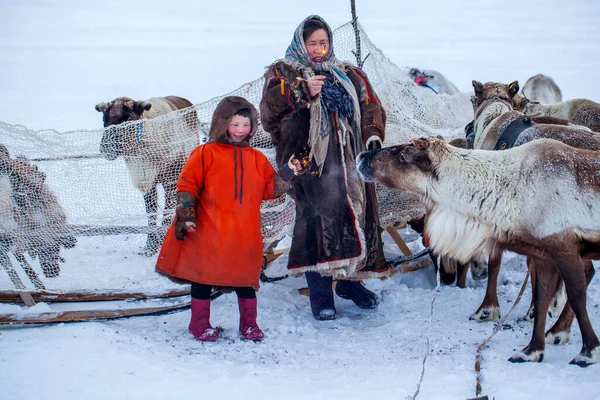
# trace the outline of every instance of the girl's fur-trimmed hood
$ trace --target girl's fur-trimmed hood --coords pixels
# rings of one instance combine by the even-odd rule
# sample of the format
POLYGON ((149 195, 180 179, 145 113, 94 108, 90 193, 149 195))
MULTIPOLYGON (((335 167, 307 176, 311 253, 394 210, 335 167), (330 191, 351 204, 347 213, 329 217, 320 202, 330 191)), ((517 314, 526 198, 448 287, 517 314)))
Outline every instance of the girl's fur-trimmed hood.
POLYGON ((229 96, 222 99, 217 106, 212 119, 209 135, 210 141, 228 144, 233 144, 228 135, 228 125, 231 118, 234 115, 240 110, 247 109, 251 112, 251 122, 252 128, 250 133, 246 139, 242 142, 242 146, 247 146, 257 130, 258 124, 258 113, 256 109, 249 101, 242 97, 236 96, 229 96))

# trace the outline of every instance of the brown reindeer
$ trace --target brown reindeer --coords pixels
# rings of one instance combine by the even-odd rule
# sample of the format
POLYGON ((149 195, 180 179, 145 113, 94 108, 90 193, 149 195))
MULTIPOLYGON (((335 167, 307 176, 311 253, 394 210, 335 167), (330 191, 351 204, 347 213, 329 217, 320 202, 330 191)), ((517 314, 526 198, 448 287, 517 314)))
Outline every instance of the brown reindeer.
POLYGON ((420 197, 426 208, 428 216, 426 228, 432 248, 439 254, 447 254, 461 262, 467 262, 474 258, 499 256, 505 250, 528 256, 536 266, 533 270, 537 283, 534 290, 535 318, 531 342, 509 360, 513 362, 543 361, 545 341, 544 331, 547 311, 552 295, 548 289, 560 275, 564 280, 569 302, 578 320, 583 342, 582 350, 570 363, 584 367, 597 362, 600 356, 600 342, 593 329, 586 309, 586 292, 591 276, 583 261, 600 257, 600 151, 581 150, 552 139, 541 139, 504 151, 467 150, 454 147, 437 138, 420 138, 410 143, 362 153, 357 158, 358 169, 364 180, 378 182, 390 188, 407 191, 420 197))
MULTIPOLYGON (((518 81, 508 85, 494 82, 483 84, 477 81, 473 81, 475 93, 474 97, 475 119, 475 139, 474 148, 488 150, 498 149, 499 150, 521 145, 536 139, 545 138, 555 139, 574 147, 591 150, 600 150, 600 135, 594 133, 583 127, 569 125, 567 120, 548 117, 530 118, 520 112, 512 110, 512 105, 519 89, 518 81)), ((501 255, 494 255, 493 259, 488 260, 488 278, 486 294, 481 306, 470 318, 480 321, 485 321, 499 318, 500 313, 497 295, 497 280, 501 262, 501 255)), ((559 279, 555 284, 557 295, 553 300, 551 309, 553 314, 558 313, 564 302, 561 287, 562 283, 559 279)), ((570 339, 565 334, 549 331, 547 340, 558 343, 562 343, 570 339)), ((568 307, 565 314, 561 312, 558 327, 570 326, 573 316, 568 307)), ((532 298, 532 304, 526 316, 530 320, 534 314, 532 298)), ((585 261, 586 268, 593 271, 592 261, 585 261)), ((532 275, 532 285, 535 285, 535 275, 532 275)), ((528 258, 528 265, 533 261, 528 258)))
POLYGON ((66 215, 54 193, 50 190, 45 182, 45 174, 39 171, 37 166, 32 164, 22 155, 12 160, 6 147, 0 144, 0 176, 8 176, 12 219, 15 224, 9 235, 3 236, 0 245, 5 253, 10 249, 19 259, 25 251, 33 258, 38 257, 41 266, 45 276, 50 278, 59 276, 60 270, 59 262, 65 262, 60 255, 61 247, 70 248, 74 246, 77 239, 66 231, 66 215))
POLYGON ((519 98, 515 105, 515 109, 522 112, 527 115, 533 117, 539 117, 543 116, 560 118, 568 120, 574 124, 587 127, 594 131, 600 132, 600 104, 587 99, 579 98, 565 101, 553 104, 544 104, 532 101, 524 96, 519 98))
MULTIPOLYGON (((146 123, 139 120, 150 120, 164 115, 176 110, 192 107, 192 102, 180 97, 168 96, 149 99, 145 101, 136 101, 126 97, 121 97, 107 103, 100 103, 95 106, 97 111, 102 112, 105 131, 100 144, 100 151, 106 159, 113 160, 122 155, 125 160, 133 185, 143 193, 148 222, 150 228, 156 228, 159 220, 169 221, 176 204, 176 184, 177 178, 190 152, 199 144, 198 133, 198 117, 194 108, 179 118, 186 118, 182 127, 173 126, 173 121, 150 122, 146 123), (165 209, 169 211, 164 215, 158 215, 157 188, 159 184, 163 186, 165 194, 165 209)), ((160 247, 164 234, 155 230, 148 235, 142 254, 150 256, 156 253, 160 247)))

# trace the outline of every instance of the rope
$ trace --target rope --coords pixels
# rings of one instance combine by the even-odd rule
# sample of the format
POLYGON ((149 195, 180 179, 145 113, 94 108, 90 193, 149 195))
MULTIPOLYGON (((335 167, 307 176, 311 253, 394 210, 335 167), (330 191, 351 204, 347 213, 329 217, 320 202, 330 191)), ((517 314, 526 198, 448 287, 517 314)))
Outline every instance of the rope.
POLYGON ((495 326, 493 331, 478 347, 476 353, 475 369, 476 373, 476 395, 478 396, 482 392, 481 377, 482 377, 481 370, 481 352, 483 349, 492 338, 500 329, 506 320, 508 316, 513 310, 519 302, 526 287, 531 270, 531 264, 528 269, 527 274, 524 280, 520 290, 512 306, 509 311, 505 314, 495 326))
MULTIPOLYGON (((422 364, 422 369, 419 381, 417 385, 417 388, 411 399, 415 400, 419 394, 421 385, 424 378, 426 361, 427 361, 430 351, 430 344, 431 328, 433 321, 433 317, 434 303, 437 297, 441 281, 440 280, 440 270, 439 267, 436 276, 436 287, 434 290, 430 306, 430 316, 428 324, 428 331, 426 345, 426 353, 423 359, 422 364)), ((426 250, 428 251, 428 247, 426 250)))
POLYGON ((406 257, 401 256, 387 261, 390 263, 393 264, 394 267, 396 267, 400 264, 419 258, 430 253, 430 251, 429 247, 426 247, 426 248, 417 253, 410 256, 404 256, 406 257))

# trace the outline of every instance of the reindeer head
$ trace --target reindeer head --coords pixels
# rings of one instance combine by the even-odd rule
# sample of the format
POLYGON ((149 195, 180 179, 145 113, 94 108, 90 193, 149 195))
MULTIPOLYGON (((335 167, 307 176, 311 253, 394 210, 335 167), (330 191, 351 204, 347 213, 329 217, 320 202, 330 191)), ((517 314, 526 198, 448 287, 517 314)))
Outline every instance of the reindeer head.
POLYGON ((113 125, 118 125, 124 122, 141 119, 142 113, 151 109, 152 104, 144 101, 135 101, 127 97, 120 97, 107 103, 102 102, 95 106, 96 111, 103 113, 103 119, 104 127, 106 128, 113 125))
POLYGON ((493 82, 488 82, 484 84, 473 79, 472 83, 474 88, 474 95, 471 100, 473 105, 476 116, 484 104, 488 104, 491 102, 505 102, 511 109, 513 104, 513 97, 518 93, 519 89, 518 81, 515 81, 507 85, 505 84, 493 82))
POLYGON ((135 148, 136 127, 131 126, 131 129, 119 129, 117 126, 123 123, 141 119, 144 112, 151 109, 152 104, 144 101, 135 101, 126 97, 121 97, 107 103, 100 103, 95 106, 96 110, 103 113, 103 121, 105 129, 101 142, 100 150, 104 157, 109 160, 113 160, 126 152, 128 148, 135 148))
POLYGON ((388 147, 379 150, 368 152, 363 152, 359 154, 356 161, 358 170, 364 181, 371 182, 378 182, 389 188, 408 191, 417 194, 421 194, 422 183, 430 177, 437 178, 435 165, 438 159, 431 150, 445 143, 442 139, 430 138, 413 139, 411 143, 388 147))
POLYGON ((513 108, 517 111, 523 112, 524 114, 527 104, 531 103, 530 102, 530 100, 525 97, 522 93, 518 93, 514 95, 513 100, 513 108))

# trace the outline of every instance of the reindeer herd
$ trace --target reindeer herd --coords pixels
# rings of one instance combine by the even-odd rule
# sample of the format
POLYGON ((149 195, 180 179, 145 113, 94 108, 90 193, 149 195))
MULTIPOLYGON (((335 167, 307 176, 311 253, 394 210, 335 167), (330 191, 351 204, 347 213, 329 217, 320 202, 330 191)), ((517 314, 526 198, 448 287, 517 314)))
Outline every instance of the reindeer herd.
MULTIPOLYGON (((550 78, 537 74, 529 80, 520 94, 517 81, 510 84, 473 82, 474 93, 472 97, 474 121, 465 128, 467 136, 447 143, 439 138, 418 138, 409 143, 360 154, 356 162, 363 179, 378 182, 388 187, 413 193, 420 197, 427 211, 423 220, 414 222, 423 229, 447 282, 451 282, 456 274, 458 286, 465 287, 467 269, 487 270, 487 287, 483 303, 470 318, 479 321, 492 321, 501 317, 496 285, 503 252, 507 250, 525 255, 532 280, 532 304, 526 316, 534 322, 531 342, 511 358, 513 362, 543 361, 545 343, 564 344, 569 343, 572 321, 576 317, 582 334, 583 348, 571 363, 583 366, 597 363, 600 356, 600 344, 587 314, 586 289, 594 274, 593 259, 600 259, 600 132, 600 104, 584 99, 562 101, 561 91, 550 78), (546 315, 560 314, 555 324, 545 333, 546 315)), ((175 182, 190 151, 199 144, 198 120, 191 102, 179 97, 171 96, 140 101, 124 97, 94 107, 103 114, 104 129, 99 151, 109 161, 123 156, 134 187, 143 193, 149 227, 156 227, 158 222, 157 185, 163 185, 167 212, 175 207, 175 182), (168 133, 164 130, 145 130, 142 125, 129 122, 151 119, 189 107, 194 111, 186 129, 168 133)), ((4 147, 0 152, 0 175, 8 177, 8 186, 0 188, 0 201, 10 205, 14 217, 2 216, 2 228, 32 229, 36 227, 30 220, 63 227, 67 223, 64 211, 45 183, 45 176, 25 158, 12 159, 4 147), (30 184, 26 190, 17 185, 30 184)), ((13 251, 38 255, 47 277, 58 276, 59 249, 75 246, 76 239, 63 231, 47 243, 31 243, 21 240, 18 246, 0 234, 2 255, 12 246, 13 251)), ((149 233, 142 255, 150 256, 156 253, 162 242, 162 230, 149 233)), ((436 71, 428 74, 412 68, 412 74, 440 85, 447 79, 436 71)))
MULTIPOLYGON (((533 308, 528 314, 535 320, 530 344, 509 359, 514 362, 543 361, 545 343, 565 344, 570 341, 571 324, 576 316, 582 334, 583 348, 571 363, 581 366, 597 363, 600 356, 600 344, 587 313, 586 290, 594 274, 593 259, 600 259, 600 134, 591 130, 600 114, 600 105, 581 99, 568 102, 563 113, 538 111, 533 118, 515 108, 515 102, 523 103, 518 84, 482 83, 473 80, 474 121, 470 125, 475 139, 472 143, 463 140, 449 143, 437 138, 418 138, 409 143, 360 154, 357 160, 358 169, 364 180, 378 182, 390 188, 408 191, 420 197, 427 211, 424 228, 435 253, 465 265, 477 261, 488 262, 488 285, 484 302, 472 319, 491 320, 499 318, 499 307, 496 292, 497 279, 503 251, 509 250, 526 256, 532 278, 533 308), (568 300, 555 324, 545 333, 546 316, 553 297, 563 281, 568 300), (553 117, 535 123, 534 117, 553 117), (568 119, 578 115, 577 122, 568 119)), ((548 106, 546 110, 562 109, 560 105, 548 106)))

